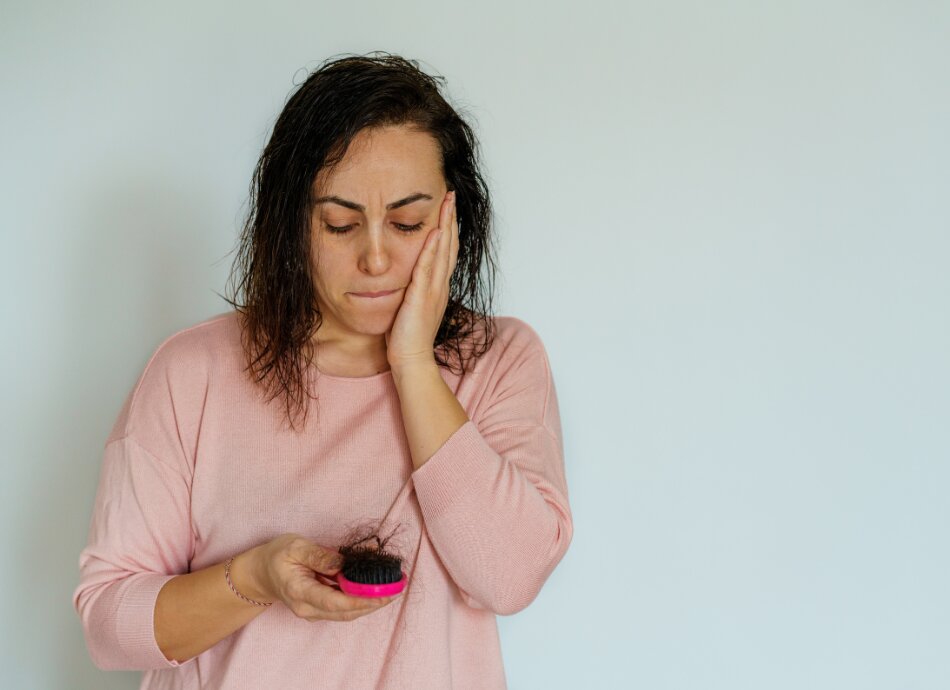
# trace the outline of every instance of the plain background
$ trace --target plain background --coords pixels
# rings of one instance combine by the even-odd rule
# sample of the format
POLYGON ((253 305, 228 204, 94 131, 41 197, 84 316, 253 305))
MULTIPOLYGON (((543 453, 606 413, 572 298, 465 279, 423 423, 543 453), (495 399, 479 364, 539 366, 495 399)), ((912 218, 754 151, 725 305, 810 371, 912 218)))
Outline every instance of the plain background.
POLYGON ((948 547, 950 468, 950 6, 945 2, 793 2, 369 3, 60 3, 32 1, 0 4, 0 207, 2 211, 3 449, 0 687, 9 688, 136 688, 138 672, 101 672, 91 664, 70 598, 87 533, 104 441, 123 401, 153 350, 168 334, 228 308, 221 299, 255 161, 285 100, 307 71, 333 55, 386 49, 447 77, 450 96, 470 117, 483 143, 486 170, 495 199, 502 275, 497 312, 521 317, 539 332, 549 353, 560 399, 575 536, 572 546, 536 601, 517 616, 498 618, 511 688, 757 689, 950 688, 950 557, 948 547))

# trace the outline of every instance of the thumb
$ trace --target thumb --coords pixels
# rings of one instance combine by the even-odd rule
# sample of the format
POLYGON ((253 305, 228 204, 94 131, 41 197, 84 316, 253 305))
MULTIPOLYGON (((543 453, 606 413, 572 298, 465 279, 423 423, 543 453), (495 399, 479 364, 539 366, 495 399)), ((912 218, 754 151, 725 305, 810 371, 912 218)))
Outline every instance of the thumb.
POLYGON ((335 574, 342 567, 342 557, 339 553, 332 551, 318 548, 310 551, 308 565, 317 572, 328 574, 335 574))

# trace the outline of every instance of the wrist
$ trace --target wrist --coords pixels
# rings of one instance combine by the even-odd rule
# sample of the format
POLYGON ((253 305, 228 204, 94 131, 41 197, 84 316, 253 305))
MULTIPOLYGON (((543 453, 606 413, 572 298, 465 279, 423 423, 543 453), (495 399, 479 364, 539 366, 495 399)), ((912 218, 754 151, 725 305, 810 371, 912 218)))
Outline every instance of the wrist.
POLYGON ((403 380, 423 376, 427 376, 433 373, 437 374, 439 369, 438 364, 434 358, 429 358, 400 362, 396 364, 390 364, 390 366, 394 381, 397 385, 403 380))
POLYGON ((234 557, 230 569, 230 576, 232 584, 244 596, 261 603, 273 603, 275 598, 262 583, 260 552, 259 547, 255 547, 234 557))

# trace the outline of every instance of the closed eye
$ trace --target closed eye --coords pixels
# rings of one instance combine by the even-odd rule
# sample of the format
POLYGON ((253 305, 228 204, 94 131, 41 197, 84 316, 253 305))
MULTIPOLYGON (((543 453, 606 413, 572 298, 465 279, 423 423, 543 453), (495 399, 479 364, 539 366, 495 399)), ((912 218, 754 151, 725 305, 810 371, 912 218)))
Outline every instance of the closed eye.
POLYGON ((409 233, 414 232, 418 230, 422 227, 423 223, 419 221, 419 223, 412 225, 406 225, 395 223, 393 224, 401 231, 409 233))
MULTIPOLYGON (((417 232, 423 226, 423 222, 412 225, 403 225, 405 224, 394 223, 394 226, 402 232, 407 233, 417 232)), ((329 224, 325 224, 326 229, 330 232, 336 234, 344 234, 354 227, 354 225, 338 226, 334 226, 329 224)))

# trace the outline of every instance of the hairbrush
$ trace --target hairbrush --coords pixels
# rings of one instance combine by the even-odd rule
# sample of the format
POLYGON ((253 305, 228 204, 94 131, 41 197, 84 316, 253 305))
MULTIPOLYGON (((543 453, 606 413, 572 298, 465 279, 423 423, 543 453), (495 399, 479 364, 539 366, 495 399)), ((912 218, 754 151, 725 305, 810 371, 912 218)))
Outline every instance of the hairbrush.
POLYGON ((343 563, 336 579, 342 591, 349 595, 365 597, 384 597, 399 594, 406 587, 407 577, 401 570, 402 558, 385 548, 389 538, 381 540, 378 535, 374 534, 348 543, 337 549, 343 558, 343 563), (375 540, 375 545, 368 543, 375 540))

